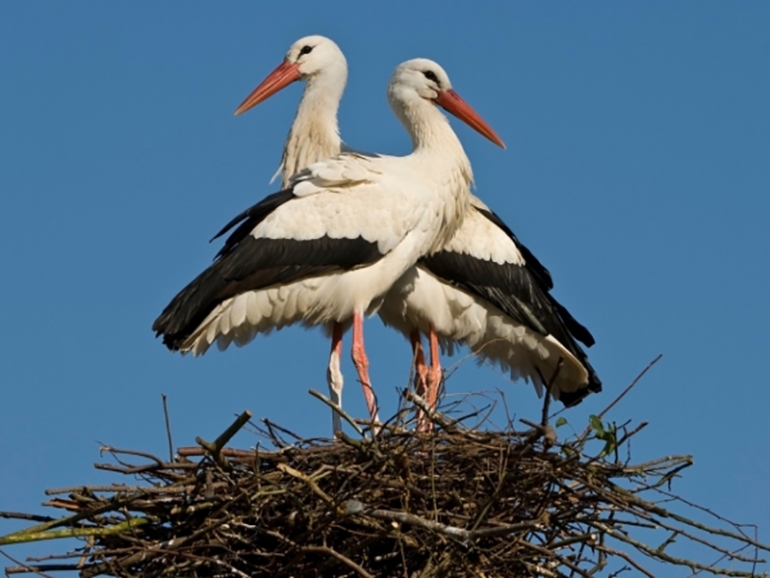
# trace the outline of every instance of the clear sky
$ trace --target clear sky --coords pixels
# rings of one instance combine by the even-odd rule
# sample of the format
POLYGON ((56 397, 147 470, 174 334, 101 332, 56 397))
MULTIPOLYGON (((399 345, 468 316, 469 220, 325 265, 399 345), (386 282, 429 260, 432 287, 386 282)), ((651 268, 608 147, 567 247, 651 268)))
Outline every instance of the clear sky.
MULTIPOLYGON (((220 246, 207 241, 230 218, 276 188, 269 184, 302 89, 296 84, 240 118, 231 114, 244 97, 279 63, 290 43, 307 34, 327 34, 347 55, 351 76, 340 112, 341 136, 355 148, 398 154, 408 153, 409 141, 386 105, 385 86, 394 66, 411 57, 430 57, 445 66, 456 88, 508 143, 504 152, 453 120, 473 164, 479 194, 553 273, 557 296, 597 337, 590 354, 606 390, 565 415, 578 428, 603 407, 659 352, 665 357, 609 417, 651 422, 633 446, 637 458, 692 452, 696 464, 675 489, 737 521, 759 523, 763 540, 770 541, 770 442, 768 385, 770 150, 770 4, 763 2, 464 2, 296 2, 181 3, 22 2, 0 4, 0 305, 0 510, 39 510, 44 488, 115 479, 92 471, 98 442, 165 453, 160 394, 168 394, 176 444, 191 445, 195 435, 214 437, 244 408, 310 436, 330 433, 329 410, 305 392, 311 387, 324 391, 328 343, 320 332, 291 328, 222 353, 215 350, 198 359, 170 354, 149 328, 171 297, 208 264, 220 246)), ((405 386, 411 358, 408 345, 374 318, 366 326, 373 381, 386 415, 395 408, 395 388, 405 386)), ((517 415, 535 416, 539 403, 532 389, 471 361, 463 363, 446 385, 451 393, 502 388, 517 415)), ((344 405, 354 414, 365 415, 361 391, 346 353, 344 405)), ((235 442, 246 447, 254 438, 242 433, 235 442)), ((0 534, 18 526, 0 519, 0 534)))

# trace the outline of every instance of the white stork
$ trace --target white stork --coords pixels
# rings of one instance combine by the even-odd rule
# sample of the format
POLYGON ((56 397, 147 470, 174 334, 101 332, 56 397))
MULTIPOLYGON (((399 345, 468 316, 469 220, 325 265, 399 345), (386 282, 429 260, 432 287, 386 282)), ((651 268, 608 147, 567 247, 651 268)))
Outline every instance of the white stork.
MULTIPOLYGON (((438 352, 439 339, 443 348, 451 351, 455 343, 467 344, 481 360, 491 361, 510 373, 512 380, 520 377, 532 381, 539 395, 555 373, 561 358, 561 365, 551 390, 552 395, 567 405, 574 405, 590 392, 601 390, 601 383, 575 339, 590 347, 594 338, 549 293, 553 286, 550 274, 502 221, 477 198, 472 196, 470 209, 456 234, 440 251, 425 257, 406 273, 390 291, 379 312, 383 321, 409 337, 419 360, 419 329, 429 335, 432 363, 427 375, 429 403, 435 404, 441 374, 438 352)), ((287 184, 291 175, 309 164, 326 158, 346 148, 340 139, 337 122, 337 110, 348 78, 345 56, 334 42, 322 36, 309 36, 296 41, 288 51, 284 62, 259 85, 236 110, 236 115, 246 111, 298 79, 305 81, 306 87, 284 147, 279 171, 287 184)), ((331 395, 339 403, 343 383, 339 362, 342 327, 336 324, 328 373, 331 395)))
POLYGON ((377 407, 369 376, 363 337, 363 316, 377 309, 388 290, 420 257, 441 248, 457 230, 469 202, 472 170, 462 145, 436 104, 458 117, 495 143, 502 144, 498 136, 452 88, 447 74, 437 63, 419 58, 398 65, 387 87, 391 107, 415 143, 413 152, 405 157, 379 156, 345 153, 311 165, 292 179, 290 187, 269 196, 234 218, 217 236, 237 226, 216 257, 215 262, 174 297, 152 326, 170 349, 202 355, 215 340, 222 350, 232 342, 242 346, 259 333, 299 322, 307 326, 353 322, 352 358, 363 387, 371 420, 377 422, 377 407))

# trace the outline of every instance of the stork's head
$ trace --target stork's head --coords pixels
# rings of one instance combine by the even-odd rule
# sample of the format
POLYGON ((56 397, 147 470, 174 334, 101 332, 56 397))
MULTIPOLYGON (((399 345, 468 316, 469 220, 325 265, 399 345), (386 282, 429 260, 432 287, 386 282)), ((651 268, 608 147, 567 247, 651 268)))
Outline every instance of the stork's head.
POLYGON ((396 99, 407 101, 416 95, 426 100, 436 101, 440 93, 452 89, 451 83, 447 74, 441 66, 435 62, 424 58, 417 58, 403 63, 397 67, 392 76, 389 84, 388 93, 389 99, 396 99))
POLYGON ((314 35, 302 38, 295 42, 288 50, 283 62, 259 84, 235 111, 236 116, 243 113, 271 96, 295 81, 302 80, 310 83, 319 82, 324 79, 335 85, 339 85, 340 91, 345 85, 347 78, 347 62, 342 52, 335 42, 323 36, 314 35))
POLYGON ((296 66, 301 79, 307 79, 315 75, 341 69, 347 71, 346 60, 342 52, 335 42, 323 36, 315 35, 305 37, 295 42, 288 51, 285 58, 285 62, 296 66))
POLYGON ((400 113, 399 109, 421 101, 427 101, 435 104, 462 120, 478 132, 499 146, 505 148, 504 143, 491 127, 453 90, 449 77, 443 68, 434 61, 422 58, 405 61, 397 67, 392 76, 388 86, 388 99, 396 114, 400 113))

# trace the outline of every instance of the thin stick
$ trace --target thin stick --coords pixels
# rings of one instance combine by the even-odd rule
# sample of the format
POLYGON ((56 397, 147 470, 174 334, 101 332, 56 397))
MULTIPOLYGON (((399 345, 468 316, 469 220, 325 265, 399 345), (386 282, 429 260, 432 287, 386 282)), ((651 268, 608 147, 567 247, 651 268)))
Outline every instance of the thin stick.
MULTIPOLYGON (((50 576, 43 571, 79 571, 82 567, 75 564, 47 564, 45 565, 24 565, 8 567, 5 570, 6 575, 23 574, 33 573, 42 576, 50 576)), ((10 559, 10 556, 3 554, 10 559)))
POLYGON ((474 538, 504 535, 525 530, 541 529, 543 524, 539 521, 532 521, 493 527, 470 531, 465 529, 443 524, 422 518, 418 516, 404 512, 384 510, 380 509, 367 510, 362 503, 353 504, 346 502, 343 506, 347 514, 356 514, 391 521, 414 525, 462 540, 470 540, 474 538))
POLYGON ((351 416, 329 398, 325 396, 316 390, 309 388, 308 393, 314 397, 315 397, 327 405, 343 419, 353 427, 358 434, 364 437, 364 432, 351 416))
POLYGON ((642 371, 624 390, 624 391, 619 395, 598 415, 599 419, 603 418, 606 413, 610 410, 630 392, 642 378, 663 356, 663 354, 658 354, 642 371))
MULTIPOLYGON (((601 420, 607 412, 611 409, 636 386, 642 378, 663 356, 663 354, 659 354, 647 365, 625 389, 603 410, 596 416, 601 420)), ((580 440, 586 437, 591 430, 591 426, 589 424, 579 437, 580 440)))
MULTIPOLYGON (((257 456, 256 451, 252 450, 243 450, 225 447, 220 450, 220 455, 227 457, 242 459, 248 459, 252 460, 257 456)), ((180 457, 195 457, 207 455, 208 451, 204 448, 196 446, 187 446, 178 448, 177 452, 180 457)))
POLYGON ((150 522, 150 518, 131 518, 125 522, 106 527, 65 528, 67 529, 38 532, 30 532, 22 531, 0 537, 0 545, 6 545, 26 543, 64 538, 94 536, 106 536, 120 533, 134 528, 150 522))
POLYGON ((597 545, 596 548, 608 554, 620 557, 633 566, 639 571, 649 578, 655 578, 657 577, 637 562, 630 556, 626 553, 621 550, 614 549, 603 545, 597 545))
POLYGON ((403 389, 402 394, 407 400, 412 402, 428 416, 430 420, 439 425, 446 431, 456 431, 458 427, 458 421, 447 417, 429 406, 429 404, 420 396, 415 392, 408 389, 403 389))
POLYGON ((18 568, 23 568, 25 572, 31 572, 37 574, 46 578, 52 578, 50 575, 46 574, 37 568, 36 567, 27 565, 13 557, 8 554, 2 550, 0 550, 0 554, 13 562, 18 565, 18 568))
POLYGON ((622 533, 617 530, 599 522, 590 522, 590 524, 608 534, 615 539, 630 545, 651 558, 677 565, 691 568, 693 571, 697 569, 704 570, 717 575, 736 577, 750 577, 753 575, 747 572, 718 569, 698 563, 694 561, 675 557, 667 554, 662 550, 654 549, 649 546, 622 533))
POLYGON ((230 439, 249 421, 252 416, 252 412, 246 409, 223 433, 219 435, 213 443, 205 441, 201 437, 197 436, 194 441, 209 452, 215 459, 221 465, 225 463, 221 455, 221 451, 230 439))
POLYGON ((169 455, 169 462, 174 460, 173 444, 171 428, 169 415, 167 403, 167 397, 165 393, 162 393, 162 401, 168 445, 169 455))
POLYGON ((375 578, 375 577, 349 558, 327 546, 305 546, 301 550, 305 552, 321 553, 329 555, 335 558, 356 572, 364 578, 375 578))
POLYGON ((34 521, 39 522, 50 522, 56 519, 49 516, 43 516, 24 513, 12 512, 8 512, 0 511, 0 518, 11 519, 18 519, 34 521))
POLYGON ((560 356, 550 380, 546 383, 546 389, 541 416, 541 425, 545 428, 548 424, 548 412, 550 405, 552 395, 551 390, 563 366, 563 357, 560 356))

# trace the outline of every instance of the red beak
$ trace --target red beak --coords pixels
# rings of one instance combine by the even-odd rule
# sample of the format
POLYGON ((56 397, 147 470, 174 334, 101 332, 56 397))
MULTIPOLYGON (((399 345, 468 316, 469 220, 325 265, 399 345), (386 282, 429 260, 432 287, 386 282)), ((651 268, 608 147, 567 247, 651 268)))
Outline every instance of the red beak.
POLYGON ((506 148, 504 142, 486 122, 473 110, 469 104, 465 101, 453 90, 440 91, 434 101, 447 111, 466 123, 472 128, 491 141, 504 149, 506 148))
POLYGON ((298 80, 302 77, 299 72, 299 65, 295 63, 293 65, 285 61, 280 65, 263 80, 241 104, 236 110, 234 114, 237 116, 257 105, 293 82, 298 80))

